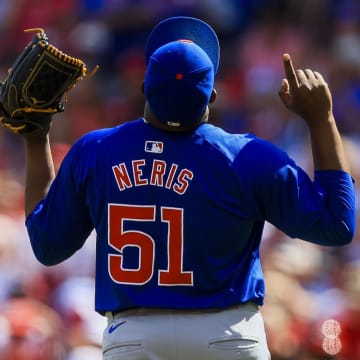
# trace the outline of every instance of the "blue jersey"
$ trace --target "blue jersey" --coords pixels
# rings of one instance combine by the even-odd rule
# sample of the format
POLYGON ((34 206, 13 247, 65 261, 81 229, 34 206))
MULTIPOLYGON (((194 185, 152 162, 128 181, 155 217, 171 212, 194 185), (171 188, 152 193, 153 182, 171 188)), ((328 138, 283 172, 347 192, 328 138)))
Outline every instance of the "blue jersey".
POLYGON ((312 180, 287 154, 270 143, 249 134, 230 134, 210 124, 202 124, 192 133, 174 133, 162 131, 139 119, 113 128, 97 130, 84 136, 74 144, 65 158, 47 196, 25 221, 34 252, 39 261, 47 265, 58 264, 81 248, 92 230, 96 229, 97 241, 95 308, 98 312, 117 311, 137 306, 146 307, 191 309, 210 308, 222 308, 249 301, 263 305, 265 289, 259 253, 259 249, 264 223, 268 221, 291 237, 299 238, 323 245, 342 245, 350 242, 354 232, 354 190, 351 175, 340 171, 318 171, 312 180))

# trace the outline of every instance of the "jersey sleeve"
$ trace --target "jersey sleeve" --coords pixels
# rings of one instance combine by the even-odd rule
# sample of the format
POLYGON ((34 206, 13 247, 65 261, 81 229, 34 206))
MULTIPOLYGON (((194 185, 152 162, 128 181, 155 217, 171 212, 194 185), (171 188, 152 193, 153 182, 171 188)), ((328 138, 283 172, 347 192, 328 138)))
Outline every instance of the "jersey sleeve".
POLYGON ((87 158, 82 155, 85 154, 83 142, 81 140, 73 146, 65 157, 45 199, 39 203, 32 213, 26 218, 26 225, 33 251, 37 259, 45 265, 53 265, 63 261, 80 249, 91 232, 93 227, 87 207, 85 199, 86 176, 85 167, 91 174, 91 163, 87 158))
POLYGON ((289 157, 286 153, 267 141, 256 139, 246 146, 241 156, 239 177, 245 189, 244 193, 251 197, 247 202, 256 204, 253 210, 258 216, 269 222, 291 237, 298 238, 325 246, 338 246, 346 244, 352 240, 355 230, 355 213, 354 184, 350 174, 336 170, 316 171, 313 179, 289 157))

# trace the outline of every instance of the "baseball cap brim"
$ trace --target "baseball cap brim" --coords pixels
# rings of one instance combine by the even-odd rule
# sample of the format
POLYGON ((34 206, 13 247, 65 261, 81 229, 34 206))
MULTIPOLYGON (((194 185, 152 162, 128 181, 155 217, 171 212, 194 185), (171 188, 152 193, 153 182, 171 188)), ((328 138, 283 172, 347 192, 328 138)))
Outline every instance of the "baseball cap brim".
POLYGON ((205 22, 197 18, 181 16, 173 17, 164 20, 154 27, 148 38, 145 51, 146 64, 147 64, 152 54, 160 47, 170 42, 180 40, 190 40, 202 48, 209 57, 214 67, 214 73, 216 73, 219 67, 220 49, 218 38, 212 27, 205 22))

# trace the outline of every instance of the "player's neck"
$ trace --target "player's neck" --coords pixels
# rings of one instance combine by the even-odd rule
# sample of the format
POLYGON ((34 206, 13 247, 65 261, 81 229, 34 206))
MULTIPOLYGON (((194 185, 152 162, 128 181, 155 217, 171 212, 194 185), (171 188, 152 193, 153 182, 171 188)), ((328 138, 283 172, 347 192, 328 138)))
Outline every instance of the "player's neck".
POLYGON ((147 103, 144 110, 144 119, 146 122, 159 129, 170 132, 187 132, 195 130, 198 126, 208 121, 208 108, 200 119, 192 125, 187 127, 181 126, 170 126, 160 121, 151 111, 147 103))

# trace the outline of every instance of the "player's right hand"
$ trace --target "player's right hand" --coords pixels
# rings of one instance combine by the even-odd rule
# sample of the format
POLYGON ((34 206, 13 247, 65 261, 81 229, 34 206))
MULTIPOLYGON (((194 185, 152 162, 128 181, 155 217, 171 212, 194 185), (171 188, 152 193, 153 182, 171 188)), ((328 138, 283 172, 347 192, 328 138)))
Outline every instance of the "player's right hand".
POLYGON ((284 69, 286 78, 282 79, 281 87, 279 93, 280 98, 286 107, 303 118, 309 126, 313 126, 324 119, 328 119, 332 112, 332 97, 327 83, 319 72, 308 69, 303 70, 299 69, 295 71, 289 54, 284 54, 283 59, 284 69))

